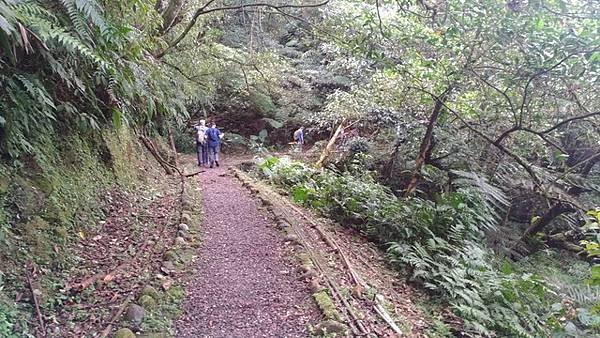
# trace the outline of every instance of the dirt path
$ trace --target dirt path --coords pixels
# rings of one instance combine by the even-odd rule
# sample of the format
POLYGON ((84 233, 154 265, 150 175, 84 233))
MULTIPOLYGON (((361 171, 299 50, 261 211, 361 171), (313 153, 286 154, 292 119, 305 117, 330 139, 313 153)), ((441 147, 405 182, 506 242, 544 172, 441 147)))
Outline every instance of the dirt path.
POLYGON ((282 235, 269 225, 269 219, 259 210, 256 200, 233 178, 226 175, 223 167, 207 170, 196 178, 202 187, 204 208, 203 237, 196 275, 188 286, 186 299, 183 305, 184 313, 176 324, 178 337, 308 337, 307 324, 318 321, 320 316, 305 282, 301 281, 295 268, 286 256, 287 246, 283 241, 282 235))

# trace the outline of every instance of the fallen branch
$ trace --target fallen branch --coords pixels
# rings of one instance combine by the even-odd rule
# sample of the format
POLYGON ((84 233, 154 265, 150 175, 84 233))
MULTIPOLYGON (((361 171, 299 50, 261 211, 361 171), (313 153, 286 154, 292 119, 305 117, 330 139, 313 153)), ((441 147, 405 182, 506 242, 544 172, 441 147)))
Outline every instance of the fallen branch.
POLYGON ((323 150, 318 161, 316 162, 315 166, 318 168, 322 167, 325 162, 330 156, 333 151, 336 142, 341 133, 343 132, 346 127, 346 121, 345 119, 341 121, 341 122, 335 131, 333 135, 326 146, 323 150))
POLYGON ((106 283, 114 279, 114 278, 124 267, 137 261, 141 253, 145 251, 149 241, 148 240, 149 235, 147 232, 143 244, 136 253, 133 259, 127 261, 120 264, 115 268, 107 273, 106 274, 101 272, 87 278, 79 284, 72 287, 78 292, 82 291, 97 281, 102 278, 106 283))
POLYGON ((118 310, 115 314, 110 320, 107 326, 102 332, 99 336, 99 338, 106 338, 111 332, 114 324, 121 316, 129 304, 133 299, 133 295, 131 293, 121 305, 118 310))
POLYGON ((393 319, 387 311, 382 305, 376 297, 376 301, 379 302, 375 305, 374 306, 375 310, 380 316, 394 331, 396 333, 400 335, 404 335, 402 331, 397 325, 393 319))
POLYGON ((148 150, 162 167, 165 171, 167 175, 171 175, 173 173, 172 169, 173 169, 169 163, 162 158, 151 141, 146 137, 141 136, 140 138, 145 146, 148 150))
POLYGON ((38 298, 34 289, 32 281, 32 274, 34 270, 33 264, 30 260, 27 264, 27 269, 26 276, 28 284, 32 297, 34 303, 34 307, 36 312, 36 315, 38 319, 42 337, 46 337, 46 332, 44 320, 41 311, 38 298))
POLYGON ((194 173, 186 174, 183 175, 187 178, 188 177, 192 177, 204 172, 206 171, 203 170, 201 170, 194 173))

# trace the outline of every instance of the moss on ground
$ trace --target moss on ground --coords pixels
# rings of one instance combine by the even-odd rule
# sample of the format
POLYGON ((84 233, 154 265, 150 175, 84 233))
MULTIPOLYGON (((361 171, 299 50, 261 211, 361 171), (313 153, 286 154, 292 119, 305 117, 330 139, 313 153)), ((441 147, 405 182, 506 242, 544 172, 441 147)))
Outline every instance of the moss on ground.
POLYGON ((314 298, 318 306, 326 319, 330 319, 340 321, 341 317, 335 305, 335 304, 326 290, 322 290, 313 294, 313 298, 314 298))
POLYGON ((17 336, 28 335, 27 322, 34 323, 29 296, 18 296, 27 289, 25 267, 29 261, 36 267, 35 289, 39 289, 42 311, 51 311, 65 301, 63 273, 78 263, 69 250, 80 240, 80 236, 96 226, 105 213, 99 200, 106 189, 116 186, 126 189, 136 184, 139 168, 141 148, 133 141, 133 134, 123 127, 119 132, 103 132, 101 137, 71 135, 55 136, 47 143, 38 156, 23 157, 20 162, 12 163, 0 162, 0 336, 12 336, 7 331, 20 332, 17 336), (98 144, 106 144, 105 150, 98 144))
POLYGON ((185 295, 185 290, 182 285, 193 276, 195 271, 194 264, 201 238, 200 225, 202 221, 202 211, 196 207, 200 202, 198 192, 193 189, 186 189, 187 194, 184 198, 190 202, 185 212, 190 215, 188 222, 188 228, 189 237, 183 245, 177 245, 166 251, 163 259, 169 260, 175 263, 179 271, 183 271, 174 282, 172 286, 166 289, 158 284, 164 284, 164 281, 158 280, 153 281, 158 285, 156 287, 150 286, 145 287, 140 293, 140 298, 146 296, 152 297, 155 301, 151 306, 144 306, 147 314, 139 328, 145 333, 140 337, 150 338, 171 337, 175 336, 174 320, 182 314, 182 305, 185 295))

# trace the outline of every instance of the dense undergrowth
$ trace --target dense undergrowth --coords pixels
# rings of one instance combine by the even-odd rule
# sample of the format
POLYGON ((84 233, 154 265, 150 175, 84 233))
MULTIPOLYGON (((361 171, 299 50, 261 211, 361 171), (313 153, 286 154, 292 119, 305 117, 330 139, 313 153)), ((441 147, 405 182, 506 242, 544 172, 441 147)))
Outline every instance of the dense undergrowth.
POLYGON ((479 182, 463 172, 463 178, 455 181, 453 189, 446 193, 439 193, 433 201, 416 197, 407 199, 399 198, 388 188, 376 182, 373 172, 365 171, 359 161, 350 166, 347 172, 339 173, 329 170, 318 170, 299 162, 293 162, 286 158, 267 157, 259 165, 260 172, 273 183, 289 190, 294 201, 313 208, 343 224, 350 225, 387 250, 390 260, 401 269, 410 269, 410 279, 446 300, 453 310, 465 322, 460 331, 474 336, 535 337, 555 335, 583 336, 599 332, 598 315, 584 307, 578 308, 563 297, 553 285, 539 275, 531 273, 520 264, 513 264, 509 260, 498 258, 486 244, 484 233, 495 228, 498 220, 497 210, 502 207, 502 195, 500 191, 484 195, 476 187, 479 182))

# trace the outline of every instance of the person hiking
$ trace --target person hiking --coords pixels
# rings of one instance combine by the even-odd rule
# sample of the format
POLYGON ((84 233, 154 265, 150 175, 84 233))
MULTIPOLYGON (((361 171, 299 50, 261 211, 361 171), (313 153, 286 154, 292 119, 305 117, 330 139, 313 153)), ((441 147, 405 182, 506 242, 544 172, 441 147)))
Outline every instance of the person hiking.
POLYGON ((297 149, 302 150, 302 146, 304 143, 304 139, 303 128, 302 126, 294 132, 293 137, 297 145, 297 149))
POLYGON ((206 137, 206 133, 207 129, 205 120, 200 120, 198 125, 195 126, 196 136, 196 148, 197 152, 198 166, 208 165, 208 146, 206 137))
POLYGON ((212 123, 210 128, 206 131, 206 138, 208 146, 208 152, 210 167, 211 169, 216 164, 217 167, 219 167, 219 153, 220 149, 221 139, 223 135, 219 129, 217 128, 215 123, 212 123))

